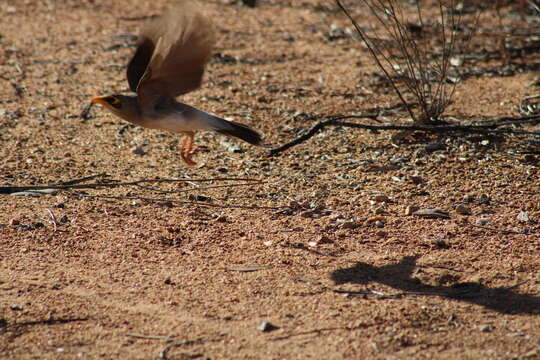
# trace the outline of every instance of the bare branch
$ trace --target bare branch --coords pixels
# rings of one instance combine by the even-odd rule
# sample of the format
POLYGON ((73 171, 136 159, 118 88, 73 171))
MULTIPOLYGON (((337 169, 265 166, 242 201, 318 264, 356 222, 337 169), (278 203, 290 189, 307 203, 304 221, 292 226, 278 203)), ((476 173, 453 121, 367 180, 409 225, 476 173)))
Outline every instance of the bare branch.
MULTIPOLYGON (((57 189, 63 190, 76 189, 114 188, 124 186, 137 186, 144 183, 168 183, 183 182, 187 183, 194 182, 229 181, 244 181, 249 183, 241 184, 236 184, 222 185, 218 187, 228 187, 260 184, 264 183, 261 180, 248 178, 220 178, 198 179, 144 179, 128 182, 101 182, 86 184, 76 184, 73 182, 79 182, 99 176, 97 175, 53 185, 37 185, 15 186, 0 186, 0 194, 6 194, 23 191, 32 190, 57 189)), ((215 188, 215 186, 207 188, 215 188)), ((197 190, 203 189, 202 187, 197 190)))
POLYGON ((393 130, 408 131, 423 131, 437 133, 464 132, 487 134, 511 134, 534 135, 540 136, 540 132, 529 131, 506 128, 502 128, 503 126, 529 122, 536 122, 540 123, 540 115, 513 118, 507 117, 496 119, 487 124, 475 125, 449 125, 445 126, 441 125, 372 125, 357 123, 344 122, 341 120, 357 118, 373 118, 374 115, 367 114, 365 115, 337 116, 326 119, 317 123, 309 130, 300 136, 285 144, 271 150, 269 154, 271 156, 276 155, 294 146, 304 142, 312 137, 319 131, 329 126, 338 126, 356 128, 375 131, 389 131, 393 130))

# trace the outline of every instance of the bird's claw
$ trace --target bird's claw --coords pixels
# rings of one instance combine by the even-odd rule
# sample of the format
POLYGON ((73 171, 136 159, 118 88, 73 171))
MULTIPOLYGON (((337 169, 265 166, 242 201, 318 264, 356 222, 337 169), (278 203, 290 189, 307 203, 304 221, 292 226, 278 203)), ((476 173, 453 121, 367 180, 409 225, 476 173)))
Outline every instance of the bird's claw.
POLYGON ((192 160, 192 156, 195 155, 198 150, 198 148, 197 147, 193 148, 191 147, 187 147, 189 148, 182 148, 181 151, 181 156, 184 162, 189 166, 194 166, 198 164, 192 160))

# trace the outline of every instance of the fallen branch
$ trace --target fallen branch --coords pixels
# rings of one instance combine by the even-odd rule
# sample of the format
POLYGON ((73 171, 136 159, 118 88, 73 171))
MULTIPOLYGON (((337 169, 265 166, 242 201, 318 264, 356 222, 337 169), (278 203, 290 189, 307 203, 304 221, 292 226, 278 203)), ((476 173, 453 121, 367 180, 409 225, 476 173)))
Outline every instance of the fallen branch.
POLYGON ((474 125, 371 125, 358 123, 344 122, 340 120, 359 118, 366 118, 373 119, 378 115, 372 114, 365 114, 363 115, 349 115, 332 117, 319 122, 309 130, 295 139, 285 144, 270 150, 269 156, 276 155, 294 146, 304 142, 312 137, 320 130, 322 130, 329 126, 339 126, 364 129, 374 131, 390 131, 394 130, 407 131, 422 131, 436 133, 463 132, 487 134, 511 134, 534 135, 540 136, 540 132, 522 130, 505 128, 500 128, 503 126, 529 122, 540 122, 540 115, 512 118, 506 117, 494 120, 488 124, 474 125))
POLYGON ((132 333, 127 333, 126 336, 135 338, 153 340, 159 340, 167 342, 175 341, 176 337, 165 336, 147 335, 132 333))
POLYGON ((53 318, 42 320, 29 321, 17 323, 8 324, 7 327, 21 327, 28 326, 47 325, 64 324, 73 322, 86 321, 90 320, 90 318, 86 317, 83 317, 79 318, 53 318))
MULTIPOLYGON (((144 179, 128 182, 99 182, 87 184, 77 184, 77 183, 100 176, 102 174, 68 181, 57 184, 47 185, 6 186, 0 186, 0 194, 8 194, 23 191, 33 190, 56 189, 66 190, 75 189, 85 189, 108 188, 112 188, 124 186, 138 186, 145 183, 155 183, 194 182, 228 181, 244 181, 249 182, 243 184, 221 185, 219 187, 252 185, 264 183, 260 180, 247 178, 221 178, 199 179, 144 179)), ((210 188, 215 188, 218 186, 207 187, 210 188)), ((203 190, 205 188, 199 188, 199 190, 203 190)))
POLYGON ((315 135, 318 131, 323 129, 328 126, 333 125, 339 120, 355 118, 363 118, 376 119, 377 115, 375 114, 364 114, 366 115, 348 116, 340 116, 327 119, 318 123, 313 127, 305 133, 297 138, 279 147, 270 150, 270 155, 272 156, 282 152, 309 139, 315 135))

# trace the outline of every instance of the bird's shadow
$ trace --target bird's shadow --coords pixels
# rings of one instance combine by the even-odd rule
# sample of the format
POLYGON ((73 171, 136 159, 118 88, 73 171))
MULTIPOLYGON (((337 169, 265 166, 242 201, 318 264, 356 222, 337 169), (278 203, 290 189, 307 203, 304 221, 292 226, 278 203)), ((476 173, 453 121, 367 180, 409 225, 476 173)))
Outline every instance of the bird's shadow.
POLYGON ((366 285, 372 282, 383 284, 402 291, 404 293, 439 296, 449 299, 475 304, 504 314, 527 314, 540 315, 540 297, 532 295, 520 294, 513 291, 514 287, 506 287, 490 288, 477 282, 470 282, 458 283, 448 286, 435 286, 423 283, 416 278, 412 276, 415 269, 418 256, 406 256, 396 264, 386 265, 378 267, 366 263, 360 262, 349 268, 337 269, 330 276, 336 285, 348 283, 366 285))

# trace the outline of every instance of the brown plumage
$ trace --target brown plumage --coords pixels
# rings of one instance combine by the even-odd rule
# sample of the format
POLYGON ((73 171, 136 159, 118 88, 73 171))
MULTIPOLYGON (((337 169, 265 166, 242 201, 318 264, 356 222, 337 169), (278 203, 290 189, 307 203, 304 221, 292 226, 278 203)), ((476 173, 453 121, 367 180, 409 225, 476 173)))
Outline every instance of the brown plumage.
POLYGON ((200 130, 211 130, 230 136, 236 137, 255 145, 261 145, 261 136, 246 125, 225 120, 185 104, 175 101, 176 97, 194 90, 201 85, 206 64, 210 57, 215 40, 214 29, 209 19, 203 15, 197 3, 191 0, 176 0, 174 5, 163 15, 149 22, 143 29, 139 38, 136 50, 127 67, 127 77, 130 89, 135 92, 137 96, 110 95, 112 96, 93 98, 92 101, 103 105, 114 114, 130 122, 145 127, 183 133, 187 136, 183 143, 181 154, 187 165, 196 165, 190 158, 194 153, 192 146, 194 132, 200 130))

